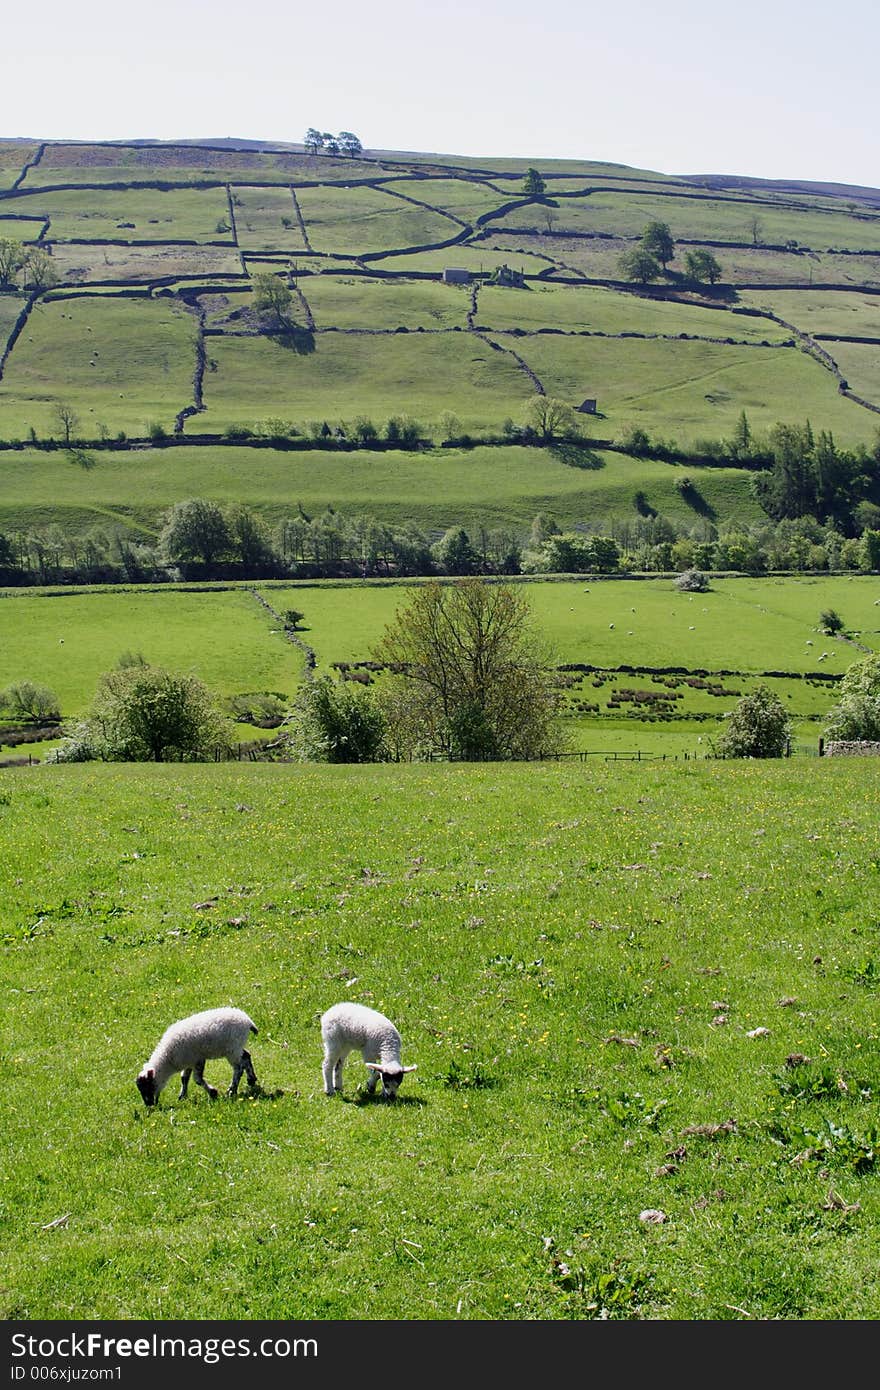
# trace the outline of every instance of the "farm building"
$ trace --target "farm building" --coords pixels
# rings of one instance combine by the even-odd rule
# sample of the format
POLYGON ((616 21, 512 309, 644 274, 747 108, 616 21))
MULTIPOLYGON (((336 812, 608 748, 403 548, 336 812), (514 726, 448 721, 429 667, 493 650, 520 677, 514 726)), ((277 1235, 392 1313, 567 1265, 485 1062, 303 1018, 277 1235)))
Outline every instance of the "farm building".
POLYGON ((468 284, 471 280, 471 274, 467 269, 449 267, 444 269, 442 275, 443 283, 450 284, 468 284))

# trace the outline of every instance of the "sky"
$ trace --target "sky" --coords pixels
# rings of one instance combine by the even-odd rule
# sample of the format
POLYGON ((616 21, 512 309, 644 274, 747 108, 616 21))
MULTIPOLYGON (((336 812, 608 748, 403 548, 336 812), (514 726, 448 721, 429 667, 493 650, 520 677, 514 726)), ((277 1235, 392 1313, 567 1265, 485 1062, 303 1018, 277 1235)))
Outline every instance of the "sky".
POLYGON ((7 8, 0 38, 0 137, 79 140, 242 138, 299 143, 308 128, 354 131, 366 148, 473 156, 600 160, 680 175, 710 173, 880 186, 877 55, 880 50, 880 7, 875 0, 850 0, 836 7, 814 0, 669 0, 663 5, 640 0, 448 0, 442 7, 417 0, 334 0, 331 5, 274 0, 41 0, 36 13, 21 3, 7 8))

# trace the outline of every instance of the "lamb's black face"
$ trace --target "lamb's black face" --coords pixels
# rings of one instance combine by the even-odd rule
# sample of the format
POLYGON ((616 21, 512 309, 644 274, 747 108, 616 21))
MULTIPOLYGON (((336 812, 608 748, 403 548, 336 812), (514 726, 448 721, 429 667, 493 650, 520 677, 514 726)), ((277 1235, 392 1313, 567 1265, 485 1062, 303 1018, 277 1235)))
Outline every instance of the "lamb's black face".
POLYGON ((404 1073, 403 1069, 389 1069, 380 1071, 379 1075, 381 1076, 383 1098, 388 1099, 395 1099, 397 1094, 398 1089, 403 1079, 404 1073))
POLYGON ((156 1104, 158 1099, 158 1095, 156 1090, 155 1075, 153 1071, 147 1071, 139 1074, 136 1079, 136 1083, 144 1101, 148 1107, 156 1104))

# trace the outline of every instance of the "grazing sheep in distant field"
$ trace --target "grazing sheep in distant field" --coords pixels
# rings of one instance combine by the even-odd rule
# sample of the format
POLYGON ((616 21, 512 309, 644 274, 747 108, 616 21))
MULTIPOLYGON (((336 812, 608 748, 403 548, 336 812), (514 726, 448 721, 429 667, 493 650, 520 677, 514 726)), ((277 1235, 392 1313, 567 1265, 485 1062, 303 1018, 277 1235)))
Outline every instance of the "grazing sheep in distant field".
POLYGON ((258 1084, 250 1055, 245 1046, 251 1033, 257 1034, 257 1027, 246 1013, 237 1008, 221 1007, 204 1011, 175 1022, 164 1033, 136 1079, 136 1083, 147 1106, 155 1105, 163 1088, 175 1072, 181 1072, 181 1087, 178 1099, 186 1097, 190 1074, 194 1072, 196 1082, 207 1091, 212 1100, 217 1099, 218 1091, 204 1079, 203 1071, 206 1060, 225 1057, 234 1069, 228 1095, 235 1095, 242 1073, 246 1071, 250 1087, 255 1088, 258 1084))
POLYGON ((358 1003, 342 1002, 331 1007, 321 1016, 321 1031, 324 1048, 323 1072, 324 1086, 327 1096, 342 1091, 342 1070, 345 1059, 352 1050, 359 1050, 370 1074, 366 1089, 370 1095, 375 1091, 377 1080, 381 1078, 384 1098, 393 1100, 405 1073, 416 1069, 415 1064, 403 1067, 400 1058, 401 1039, 399 1032, 389 1019, 376 1010, 358 1003))

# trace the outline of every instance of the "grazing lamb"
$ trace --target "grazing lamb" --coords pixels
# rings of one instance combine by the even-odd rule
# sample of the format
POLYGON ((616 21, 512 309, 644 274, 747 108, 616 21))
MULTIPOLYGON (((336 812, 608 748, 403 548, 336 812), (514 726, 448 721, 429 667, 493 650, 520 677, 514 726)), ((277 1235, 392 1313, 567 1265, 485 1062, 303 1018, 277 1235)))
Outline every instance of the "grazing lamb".
POLYGON ((370 1095, 375 1091, 377 1080, 381 1077, 384 1099, 394 1099, 405 1073, 416 1069, 415 1064, 403 1067, 400 1060, 401 1036, 388 1018, 372 1008, 354 1002, 342 1002, 331 1007, 321 1016, 321 1031, 324 1048, 323 1073, 325 1093, 331 1096, 337 1091, 342 1092, 342 1070, 345 1059, 352 1050, 359 1050, 370 1074, 366 1089, 370 1095))
POLYGON ((257 1034, 257 1027, 246 1013, 236 1008, 222 1007, 204 1011, 175 1022, 166 1030, 136 1079, 136 1083, 146 1105, 155 1105, 163 1088, 175 1072, 181 1072, 181 1087, 178 1099, 185 1098, 191 1072, 213 1100, 217 1098, 218 1091, 206 1081, 203 1074, 205 1061, 225 1056, 234 1070, 228 1094, 235 1095, 243 1070, 247 1073, 249 1085, 254 1088, 258 1085, 250 1054, 244 1047, 251 1033, 257 1034))

